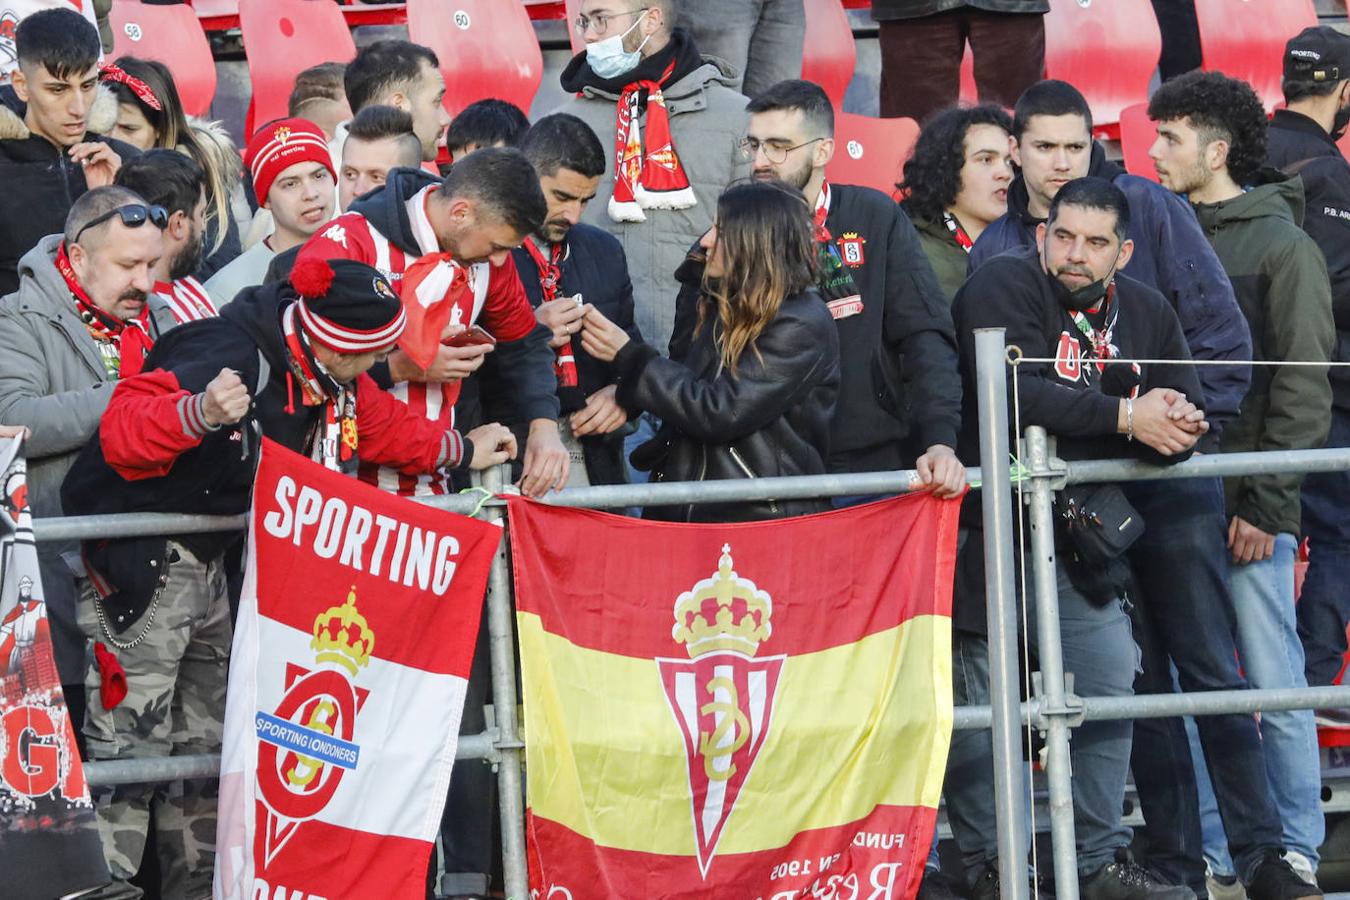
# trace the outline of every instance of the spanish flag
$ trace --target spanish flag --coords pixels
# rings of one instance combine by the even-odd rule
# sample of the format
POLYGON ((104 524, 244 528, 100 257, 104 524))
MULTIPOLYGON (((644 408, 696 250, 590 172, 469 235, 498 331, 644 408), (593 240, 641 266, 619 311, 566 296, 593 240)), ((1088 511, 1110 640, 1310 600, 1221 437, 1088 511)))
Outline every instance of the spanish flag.
POLYGON ((717 525, 655 523, 513 500, 510 518, 525 706, 531 894, 561 900, 592 898, 906 898, 915 895, 930 848, 951 731, 950 608, 959 503, 918 494, 838 511, 782 521, 717 525))

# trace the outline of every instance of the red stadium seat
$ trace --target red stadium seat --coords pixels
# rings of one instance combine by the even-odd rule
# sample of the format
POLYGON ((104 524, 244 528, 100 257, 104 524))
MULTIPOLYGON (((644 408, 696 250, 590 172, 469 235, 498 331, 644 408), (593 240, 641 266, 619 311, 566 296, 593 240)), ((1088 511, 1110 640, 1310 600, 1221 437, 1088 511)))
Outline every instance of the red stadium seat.
POLYGON ((1196 0, 1195 5, 1201 41, 1204 69, 1247 80, 1261 97, 1270 113, 1282 98, 1281 83, 1283 50, 1286 42, 1304 28, 1319 24, 1313 0, 1260 0, 1254 3, 1243 0, 1196 0))
POLYGON ((355 56, 355 46, 340 7, 331 0, 240 0, 240 24, 253 90, 246 130, 251 134, 255 125, 286 115, 288 99, 296 74, 309 67, 328 61, 347 62, 355 56))
POLYGON ((909 157, 920 130, 918 123, 910 118, 875 118, 840 112, 836 114, 835 154, 827 169, 828 178, 834 182, 872 187, 891 195, 900 179, 902 163, 909 157))
MULTIPOLYGON (((1150 0, 1054 0, 1045 19, 1047 77, 1072 83, 1084 94, 1092 111, 1096 135, 1114 138, 1123 108, 1147 99, 1149 84, 1157 65, 1161 49, 1161 38, 1150 0)), ((1274 0, 1258 0, 1263 4, 1274 0)))
POLYGON ((409 35, 411 40, 429 47, 436 52, 447 87, 445 105, 452 115, 478 99, 497 98, 512 102, 528 113, 542 77, 543 63, 541 51, 527 9, 518 2, 503 3, 499 0, 458 0, 447 6, 444 0, 409 0, 407 7, 409 35))
POLYGON ((1139 103, 1127 107, 1120 113, 1120 136, 1126 169, 1131 173, 1158 182, 1157 174, 1148 152, 1156 137, 1156 124, 1147 116, 1147 103, 1139 103))
POLYGON ((114 37, 112 57, 131 56, 163 62, 173 75, 185 111, 190 115, 201 116, 208 114, 215 93, 217 76, 209 43, 193 9, 184 5, 149 5, 133 0, 116 0, 112 6, 109 18, 114 37))
POLYGON ((1350 158, 1350 131, 1346 131, 1348 132, 1337 142, 1342 154, 1350 158))
POLYGON ((565 0, 565 18, 572 51, 574 55, 581 52, 584 48, 584 42, 582 37, 575 29, 572 24, 580 14, 581 0, 565 0))
POLYGON ((804 47, 802 65, 802 78, 820 84, 838 111, 842 108, 845 93, 854 73, 856 54, 851 26, 848 16, 839 0, 805 0, 805 31, 808 36, 804 47))

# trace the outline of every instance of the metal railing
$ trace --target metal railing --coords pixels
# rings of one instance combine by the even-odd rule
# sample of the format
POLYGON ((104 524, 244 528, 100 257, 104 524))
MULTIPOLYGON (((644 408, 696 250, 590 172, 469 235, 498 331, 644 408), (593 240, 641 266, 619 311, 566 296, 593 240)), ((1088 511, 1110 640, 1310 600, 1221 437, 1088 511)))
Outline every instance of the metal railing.
MULTIPOLYGON (((991 705, 956 708, 954 728, 992 730, 1000 882, 1004 898, 1026 900, 1029 884, 1024 876, 1029 798, 1023 792, 1021 727, 1034 726, 1047 734, 1047 776, 1057 895, 1066 900, 1078 898, 1068 746, 1071 729, 1085 721, 1350 706, 1350 687, 1231 691, 1110 697, 1077 697, 1067 689, 1062 660, 1055 574, 1052 517, 1053 492, 1066 484, 1300 472, 1350 470, 1350 448, 1202 456, 1164 468, 1128 460, 1063 461, 1052 458, 1044 429, 1028 428, 1019 478, 1028 483, 1032 580, 1037 611, 1040 672, 1038 693, 1025 702, 1020 699, 1017 598, 1014 575, 1007 371, 1009 364, 1001 328, 976 331, 981 468, 969 470, 969 479, 982 484, 991 705)), ((505 529, 489 577, 487 608, 495 723, 488 731, 459 737, 457 759, 483 759, 497 767, 506 896, 522 900, 529 896, 525 855, 523 749, 517 716, 515 643, 508 540, 505 529)), ((901 493, 916 485, 916 472, 904 471, 709 482, 618 485, 568 489, 543 501, 557 506, 602 508, 901 493)), ((35 520, 38 540, 76 539, 107 536, 111 524, 123 536, 241 529, 246 517, 139 514, 35 520)), ((218 775, 219 755, 88 762, 85 769, 91 786, 218 775)), ((443 495, 418 501, 466 515, 481 507, 492 521, 505 519, 505 500, 443 495)), ((484 474, 483 486, 497 495, 504 484, 505 467, 484 474)))

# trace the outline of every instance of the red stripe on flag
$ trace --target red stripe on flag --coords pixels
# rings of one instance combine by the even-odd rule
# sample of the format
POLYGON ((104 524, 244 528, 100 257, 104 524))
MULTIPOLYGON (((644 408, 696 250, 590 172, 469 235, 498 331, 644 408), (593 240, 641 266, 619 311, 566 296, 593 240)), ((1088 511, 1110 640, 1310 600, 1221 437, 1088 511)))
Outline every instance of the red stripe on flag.
POLYGON ((950 616, 959 501, 944 501, 920 493, 841 510, 787 520, 722 525, 653 523, 592 511, 553 507, 513 497, 509 513, 518 611, 538 614, 545 630, 586 648, 641 658, 667 657, 678 649, 668 628, 635 628, 634 603, 646 622, 646 615, 672 622, 677 599, 717 573, 723 546, 729 547, 735 573, 780 603, 772 611, 772 634, 759 646, 758 655, 799 654, 848 644, 921 615, 950 616), (879 583, 890 586, 883 603, 875 603, 872 592, 879 583), (817 604, 784 603, 805 597, 824 598, 817 604))
POLYGON ((704 900, 710 896, 744 898, 854 897, 875 900, 900 900, 914 896, 928 855, 937 813, 930 807, 882 806, 863 819, 834 827, 799 832, 787 847, 748 853, 715 855, 705 877, 695 856, 675 856, 603 847, 562 825, 527 811, 530 887, 541 896, 582 898, 601 897, 624 898, 662 897, 666 900, 704 900))
MULTIPOLYGON (((411 502, 328 470, 266 439, 255 485, 252 534, 258 556, 259 615, 312 634, 330 610, 343 608, 351 591, 356 593, 355 605, 373 636, 373 657, 431 672, 468 677, 482 606, 481 590, 464 591, 463 585, 483 585, 502 532, 484 522, 411 502), (454 614, 442 614, 447 605, 454 614)), ((337 615, 325 618, 335 641, 357 642, 359 628, 337 615)))
MULTIPOLYGON (((295 835, 284 843, 270 863, 256 872, 251 897, 421 897, 425 894, 426 873, 432 847, 432 842, 366 832, 312 819, 291 824, 297 829, 295 835), (266 883, 266 890, 259 895, 258 879, 266 883)), ((265 857, 265 836, 260 830, 255 836, 255 859, 261 862, 265 857)), ((266 809, 258 802, 261 819, 265 821, 266 809)))

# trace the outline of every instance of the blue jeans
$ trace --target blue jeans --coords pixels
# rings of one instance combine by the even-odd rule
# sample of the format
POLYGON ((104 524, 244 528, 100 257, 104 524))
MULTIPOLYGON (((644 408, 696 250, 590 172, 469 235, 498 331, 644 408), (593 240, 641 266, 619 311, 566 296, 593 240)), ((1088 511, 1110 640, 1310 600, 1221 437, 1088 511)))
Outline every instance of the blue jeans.
MULTIPOLYGON (((1301 495, 1303 532, 1310 542, 1310 562, 1297 608, 1298 633, 1305 652, 1305 671, 1308 684, 1322 686, 1332 684, 1340 670, 1346 650, 1346 625, 1350 618, 1350 591, 1345 590, 1350 579, 1350 472, 1312 473, 1305 478, 1301 495)), ((1350 447, 1350 412, 1333 407, 1331 426, 1325 447, 1350 447)))
MULTIPOLYGON (((1292 534, 1278 534, 1272 557, 1260 562, 1231 566, 1230 580, 1236 610, 1241 661, 1249 683, 1259 689, 1306 687, 1303 653, 1295 628, 1293 571, 1297 542, 1292 534)), ((1320 756, 1312 710, 1262 712, 1259 717, 1269 784, 1283 827, 1284 848, 1302 854, 1316 868, 1325 825, 1320 803, 1320 756)), ((1204 819, 1205 853, 1221 863, 1216 869, 1231 871, 1231 864, 1223 867, 1223 825, 1215 815, 1204 819)))
MULTIPOLYGON (((1129 760, 1132 723, 1128 720, 1087 722, 1074 730, 1071 745, 1072 783, 1079 872, 1087 874, 1113 860, 1116 850, 1129 844, 1132 832, 1120 822, 1129 760)), ((1057 575, 1064 668, 1075 675, 1075 693, 1086 696, 1129 696, 1139 663, 1139 651, 1132 638, 1130 622, 1118 600, 1099 607, 1084 598, 1072 585, 1061 566, 1057 575)), ((992 739, 989 731, 954 732, 944 788, 949 821, 960 847, 967 872, 973 875, 997 858, 997 833, 995 820, 992 739)), ((988 646, 985 638, 959 633, 954 635, 953 684, 956 704, 988 703, 988 646)), ((1029 604, 1027 628, 1036 635, 1036 609, 1029 604)))
MULTIPOLYGON (((1226 521, 1221 483, 1216 479, 1187 479, 1175 481, 1134 483, 1127 488, 1128 497, 1145 521, 1146 532, 1130 551, 1136 587, 1132 613, 1143 658, 1143 672, 1135 684, 1136 693, 1173 693, 1178 682, 1183 691, 1237 690, 1246 687, 1237 663, 1236 626, 1227 577, 1226 521)), ((1183 721, 1177 717, 1142 719, 1135 723, 1132 768, 1145 821, 1141 858, 1164 879, 1204 891, 1205 873, 1196 773, 1183 721)), ((1266 849, 1280 847, 1280 822, 1266 778, 1266 762, 1256 722, 1249 714, 1200 717, 1196 722, 1209 773, 1217 785, 1229 846, 1245 874, 1266 849)))

